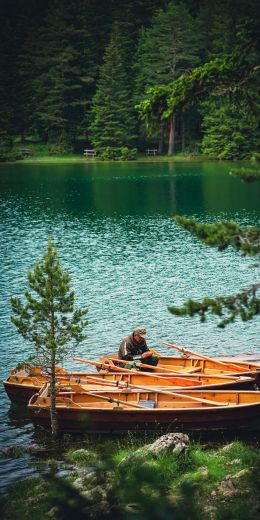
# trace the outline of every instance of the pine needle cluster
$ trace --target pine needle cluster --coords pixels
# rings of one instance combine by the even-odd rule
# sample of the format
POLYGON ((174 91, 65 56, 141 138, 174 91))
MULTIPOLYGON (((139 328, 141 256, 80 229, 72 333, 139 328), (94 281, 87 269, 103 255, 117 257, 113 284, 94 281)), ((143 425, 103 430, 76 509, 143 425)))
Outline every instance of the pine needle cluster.
MULTIPOLYGON (((215 298, 206 297, 201 301, 197 301, 190 299, 184 303, 182 307, 173 306, 169 306, 168 309, 172 314, 179 316, 190 316, 199 315, 201 322, 205 322, 207 314, 212 314, 222 318, 217 327, 223 328, 228 324, 234 322, 238 316, 242 321, 247 321, 260 314, 260 298, 256 295, 260 288, 260 283, 256 283, 234 295, 226 296, 219 296, 215 298)), ((202 224, 197 222, 193 219, 176 216, 175 220, 181 227, 197 236, 204 244, 211 246, 216 246, 221 251, 231 246, 245 255, 259 255, 260 251, 260 228, 252 227, 240 227, 235 221, 222 221, 211 224, 202 224)))

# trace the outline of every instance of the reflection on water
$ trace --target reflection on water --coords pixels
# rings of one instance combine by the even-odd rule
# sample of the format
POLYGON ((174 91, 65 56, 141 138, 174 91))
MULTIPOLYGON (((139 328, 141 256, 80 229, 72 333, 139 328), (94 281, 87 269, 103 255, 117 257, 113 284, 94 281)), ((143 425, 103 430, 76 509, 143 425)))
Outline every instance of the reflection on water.
MULTIPOLYGON (((71 273, 77 304, 89 308, 89 323, 86 342, 76 351, 77 356, 93 359, 116 350, 121 339, 137 325, 145 325, 149 332, 149 345, 169 354, 161 342, 168 341, 212 355, 259 349, 257 322, 236 323, 223 330, 217 328, 212 317, 204 325, 195 320, 177 318, 168 313, 167 306, 181 303, 189 297, 197 298, 219 294, 231 294, 256 281, 257 268, 247 269, 253 262, 229 249, 223 253, 207 248, 177 226, 172 218, 175 213, 193 216, 207 222, 222 218, 234 218, 244 225, 259 225, 260 209, 260 184, 246 184, 230 176, 228 163, 131 164, 104 164, 57 166, 0 165, 0 233, 1 255, 0 300, 1 307, 0 332, 1 354, 0 377, 4 380, 12 367, 32 353, 32 347, 19 336, 10 322, 9 296, 22 293, 26 287, 26 274, 46 248, 47 239, 50 234, 58 245, 62 266, 71 273)), ((31 442, 35 433, 25 410, 11 406, 1 387, 0 446, 31 442)), ((87 368, 68 359, 64 366, 81 370, 87 368)), ((20 461, 14 478, 24 475, 20 461)), ((3 474, 6 479, 8 464, 5 460, 3 474)), ((23 471, 29 471, 26 458, 23 471)))
POLYGON ((184 163, 108 165, 85 165, 56 166, 0 165, 0 193, 4 200, 8 200, 22 211, 30 211, 32 217, 37 217, 39 210, 55 216, 61 212, 67 216, 82 218, 87 214, 113 216, 111 215, 141 215, 152 213, 171 215, 175 213, 200 214, 207 212, 214 214, 219 212, 232 213, 249 208, 259 212, 259 186, 243 183, 228 174, 230 166, 226 164, 213 163, 184 163))

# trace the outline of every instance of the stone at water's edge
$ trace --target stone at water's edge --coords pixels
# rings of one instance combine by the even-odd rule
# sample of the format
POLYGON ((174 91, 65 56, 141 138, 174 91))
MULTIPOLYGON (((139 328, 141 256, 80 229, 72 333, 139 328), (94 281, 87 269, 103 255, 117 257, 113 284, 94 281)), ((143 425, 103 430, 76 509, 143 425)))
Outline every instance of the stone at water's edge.
POLYGON ((150 453, 155 457, 164 452, 169 452, 173 454, 178 454, 184 451, 186 451, 190 444, 190 440, 188 434, 178 433, 169 433, 162 436, 153 443, 152 444, 148 444, 123 458, 119 465, 121 467, 128 463, 140 458, 144 460, 148 453, 150 453))

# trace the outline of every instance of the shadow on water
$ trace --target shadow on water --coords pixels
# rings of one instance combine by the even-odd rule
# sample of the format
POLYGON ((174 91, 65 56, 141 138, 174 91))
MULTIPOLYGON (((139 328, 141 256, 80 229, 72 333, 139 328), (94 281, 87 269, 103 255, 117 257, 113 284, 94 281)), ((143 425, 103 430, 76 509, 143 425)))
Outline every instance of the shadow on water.
POLYGON ((27 425, 31 424, 31 422, 29 414, 26 405, 12 403, 9 408, 7 412, 7 427, 14 428, 22 428, 27 425))

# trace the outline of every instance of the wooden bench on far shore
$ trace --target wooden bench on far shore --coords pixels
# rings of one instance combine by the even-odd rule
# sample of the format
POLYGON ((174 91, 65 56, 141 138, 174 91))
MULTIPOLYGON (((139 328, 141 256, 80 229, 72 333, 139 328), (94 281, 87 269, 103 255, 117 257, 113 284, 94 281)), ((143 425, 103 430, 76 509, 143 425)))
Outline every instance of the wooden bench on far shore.
POLYGON ((21 153, 24 157, 28 157, 32 155, 32 153, 30 149, 28 148, 19 148, 17 149, 19 153, 21 153))
POLYGON ((95 157, 96 155, 96 150, 90 149, 84 149, 84 154, 82 154, 86 157, 95 157))
POLYGON ((146 149, 145 154, 146 152, 146 156, 148 156, 153 155, 153 156, 157 155, 158 151, 157 149, 146 149))

